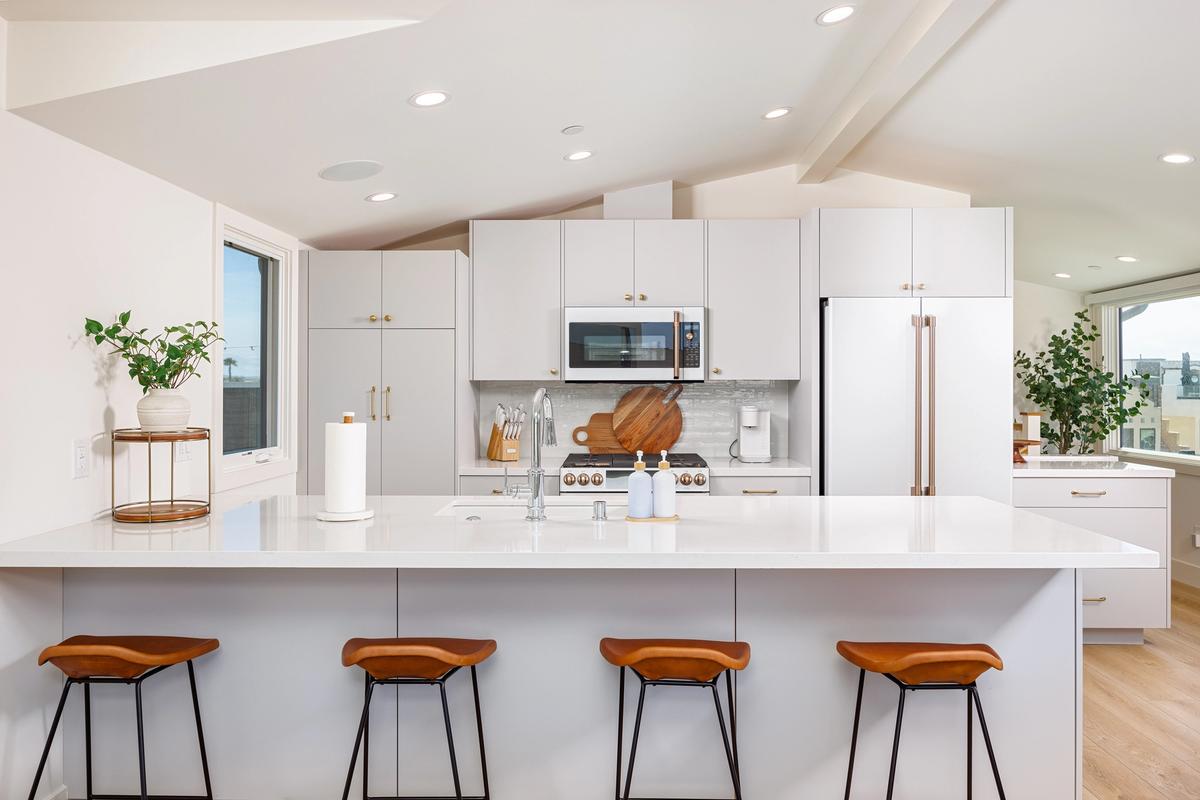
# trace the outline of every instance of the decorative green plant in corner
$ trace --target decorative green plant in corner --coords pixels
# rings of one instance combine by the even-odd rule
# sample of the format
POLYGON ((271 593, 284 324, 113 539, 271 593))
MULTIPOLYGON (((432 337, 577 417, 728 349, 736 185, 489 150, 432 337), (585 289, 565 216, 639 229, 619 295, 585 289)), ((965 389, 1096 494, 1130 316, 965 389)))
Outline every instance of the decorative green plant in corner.
POLYGON ((1145 406, 1148 374, 1139 375, 1136 384, 1132 377, 1118 377, 1091 359, 1092 344, 1099 339, 1099 329, 1091 322, 1086 310, 1075 313, 1076 320, 1071 328, 1051 336, 1046 349, 1031 356, 1017 350, 1014 359, 1016 378, 1026 386, 1027 398, 1058 427, 1049 426, 1042 432, 1048 443, 1054 445, 1060 454, 1068 454, 1078 441, 1078 454, 1094 453, 1095 445, 1130 419, 1137 417, 1145 406), (1128 398, 1136 388, 1138 398, 1131 403, 1128 398))
POLYGON ((140 384, 144 394, 153 389, 176 389, 197 373, 201 362, 210 362, 209 349, 216 341, 224 341, 219 335, 217 323, 200 321, 164 327, 163 332, 147 339, 148 329, 134 330, 128 327, 131 310, 120 313, 114 323, 106 327, 99 322, 89 318, 85 320, 85 332, 98 345, 106 342, 114 347, 113 354, 121 356, 127 363, 129 376, 140 384))

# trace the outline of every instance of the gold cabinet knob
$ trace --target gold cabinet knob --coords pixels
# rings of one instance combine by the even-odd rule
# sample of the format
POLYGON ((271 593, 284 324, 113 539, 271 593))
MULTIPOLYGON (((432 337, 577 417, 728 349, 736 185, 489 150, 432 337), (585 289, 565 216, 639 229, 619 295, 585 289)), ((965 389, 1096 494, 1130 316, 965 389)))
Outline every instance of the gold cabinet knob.
POLYGON ((633 299, 633 294, 631 293, 625 293, 624 296, 624 300, 627 301, 632 301, 633 299))
POLYGON ((911 284, 906 282, 907 283, 902 283, 900 286, 901 290, 911 290, 911 284))
POLYGON ((385 322, 389 322, 393 320, 393 316, 389 314, 385 314, 383 318, 385 322))
POLYGON ((644 293, 638 293, 638 300, 643 301, 647 300, 647 295, 644 293))
POLYGON ((378 316, 375 314, 370 314, 368 318, 370 322, 374 322, 378 321, 378 316))
POLYGON ((917 283, 915 288, 918 290, 923 290, 926 288, 926 284, 922 282, 923 283, 917 283))
POLYGON ((556 368, 550 368, 548 372, 552 375, 558 375, 558 369, 556 368))
POLYGON ((717 375, 721 374, 722 370, 718 367, 713 367, 711 371, 712 371, 712 374, 717 375))

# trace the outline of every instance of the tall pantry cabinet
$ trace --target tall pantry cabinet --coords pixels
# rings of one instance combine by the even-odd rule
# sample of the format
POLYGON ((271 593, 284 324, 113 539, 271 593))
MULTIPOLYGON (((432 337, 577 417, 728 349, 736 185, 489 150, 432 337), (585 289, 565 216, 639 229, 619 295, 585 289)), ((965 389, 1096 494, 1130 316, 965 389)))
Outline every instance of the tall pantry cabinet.
POLYGON ((308 251, 307 256, 307 380, 305 469, 308 494, 324 493, 324 424, 340 420, 343 412, 350 411, 367 426, 367 494, 454 494, 456 481, 456 344, 466 333, 465 317, 458 302, 459 290, 466 291, 467 257, 456 251, 308 251))

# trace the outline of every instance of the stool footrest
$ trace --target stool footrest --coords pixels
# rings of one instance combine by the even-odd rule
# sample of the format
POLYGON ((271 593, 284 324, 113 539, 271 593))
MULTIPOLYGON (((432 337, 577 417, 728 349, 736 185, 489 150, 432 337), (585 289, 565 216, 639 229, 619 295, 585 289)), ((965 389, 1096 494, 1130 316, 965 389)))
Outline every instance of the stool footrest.
MULTIPOLYGON (((208 800, 208 795, 177 795, 147 794, 148 800, 208 800)), ((92 800, 141 800, 142 795, 138 794, 103 794, 93 793, 91 796, 92 800)))
MULTIPOLYGON (((420 796, 368 796, 365 800, 459 800, 458 796, 452 795, 447 795, 429 796, 424 795, 420 796)), ((460 800, 488 800, 483 795, 462 795, 460 800)))

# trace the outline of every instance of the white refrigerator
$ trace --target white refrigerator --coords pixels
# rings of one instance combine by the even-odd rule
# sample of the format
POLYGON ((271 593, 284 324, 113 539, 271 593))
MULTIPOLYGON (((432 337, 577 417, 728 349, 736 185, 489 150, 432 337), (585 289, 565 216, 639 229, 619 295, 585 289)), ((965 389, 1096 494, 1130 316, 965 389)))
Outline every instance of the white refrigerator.
POLYGON ((822 492, 827 495, 975 495, 1011 503, 1013 375, 1012 298, 836 298, 825 301, 822 310, 822 492))

